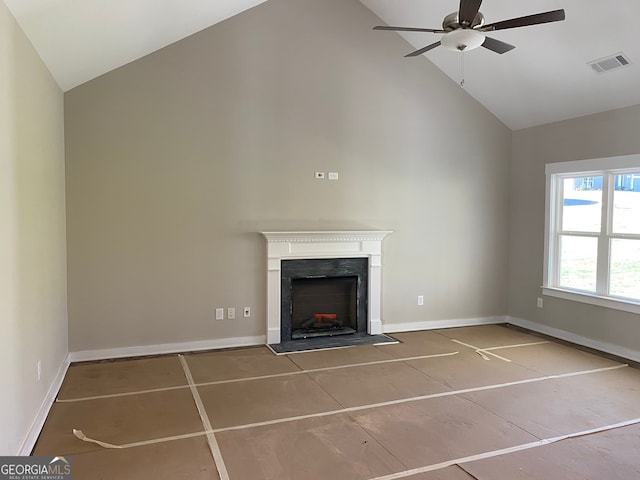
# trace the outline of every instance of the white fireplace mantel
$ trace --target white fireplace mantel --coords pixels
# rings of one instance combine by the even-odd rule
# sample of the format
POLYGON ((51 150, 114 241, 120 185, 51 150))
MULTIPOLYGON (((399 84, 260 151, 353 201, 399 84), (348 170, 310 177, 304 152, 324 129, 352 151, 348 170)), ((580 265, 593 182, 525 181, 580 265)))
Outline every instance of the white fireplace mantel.
POLYGON ((382 334, 381 307, 381 293, 382 241, 392 231, 290 231, 288 232, 259 232, 267 239, 267 340, 269 344, 277 344, 281 342, 281 261, 292 259, 345 258, 368 258, 369 269, 368 274, 368 307, 367 330, 370 334, 382 334))

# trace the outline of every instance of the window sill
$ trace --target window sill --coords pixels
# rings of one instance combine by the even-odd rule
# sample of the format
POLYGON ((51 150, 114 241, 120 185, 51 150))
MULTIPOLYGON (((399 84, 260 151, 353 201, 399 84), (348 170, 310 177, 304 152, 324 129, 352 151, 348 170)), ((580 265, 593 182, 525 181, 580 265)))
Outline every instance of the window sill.
POLYGON ((579 292, 553 287, 542 287, 543 294, 549 296, 598 306, 627 312, 631 313, 640 314, 640 302, 636 302, 629 300, 620 299, 583 292, 579 292))

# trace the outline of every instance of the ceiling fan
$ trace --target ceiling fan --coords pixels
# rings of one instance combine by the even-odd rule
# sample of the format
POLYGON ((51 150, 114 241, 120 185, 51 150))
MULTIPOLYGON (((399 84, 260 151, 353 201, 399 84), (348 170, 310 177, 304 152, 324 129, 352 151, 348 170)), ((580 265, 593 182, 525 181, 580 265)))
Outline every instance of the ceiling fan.
POLYGON ((439 41, 410 53, 405 57, 413 57, 418 56, 441 45, 450 50, 465 52, 481 46, 499 54, 503 54, 515 48, 513 45, 486 36, 484 32, 488 32, 565 20, 565 13, 562 9, 505 20, 485 25, 484 15, 479 10, 483 0, 460 0, 459 11, 447 15, 442 22, 442 29, 384 26, 375 26, 375 30, 439 33, 445 34, 439 41))

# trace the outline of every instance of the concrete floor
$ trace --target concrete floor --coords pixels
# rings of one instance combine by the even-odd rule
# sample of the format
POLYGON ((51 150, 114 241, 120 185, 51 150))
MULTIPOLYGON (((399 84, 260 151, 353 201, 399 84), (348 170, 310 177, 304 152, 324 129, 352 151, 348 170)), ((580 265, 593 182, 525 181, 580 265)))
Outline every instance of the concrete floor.
POLYGON ((75 479, 101 479, 344 480, 520 480, 607 480, 640 478, 640 371, 624 364, 511 328, 496 325, 396 334, 399 344, 316 351, 277 356, 265 347, 71 365, 34 451, 33 455, 70 455, 75 479), (88 437, 122 448, 109 448, 76 438, 72 429, 79 429, 88 437))

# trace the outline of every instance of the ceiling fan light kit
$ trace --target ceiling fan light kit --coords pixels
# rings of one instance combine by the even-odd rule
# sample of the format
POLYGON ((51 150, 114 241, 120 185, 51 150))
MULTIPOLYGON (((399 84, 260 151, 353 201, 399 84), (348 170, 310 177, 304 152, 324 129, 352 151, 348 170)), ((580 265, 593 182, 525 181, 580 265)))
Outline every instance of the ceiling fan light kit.
POLYGON ((418 32, 444 34, 440 40, 413 52, 409 53, 406 57, 418 56, 441 45, 451 51, 463 52, 475 49, 481 46, 498 54, 503 54, 515 48, 514 46, 491 37, 485 36, 485 32, 490 32, 565 20, 565 13, 562 9, 505 20, 485 25, 485 17, 479 10, 483 0, 460 0, 459 10, 446 16, 442 23, 442 29, 437 29, 410 27, 378 26, 374 27, 375 30, 418 32))
POLYGON ((442 46, 448 50, 465 52, 482 46, 485 41, 485 35, 475 30, 466 28, 463 28, 454 30, 444 35, 440 41, 442 46))

